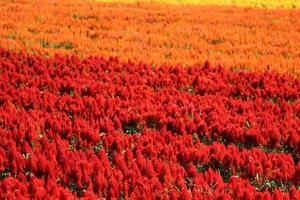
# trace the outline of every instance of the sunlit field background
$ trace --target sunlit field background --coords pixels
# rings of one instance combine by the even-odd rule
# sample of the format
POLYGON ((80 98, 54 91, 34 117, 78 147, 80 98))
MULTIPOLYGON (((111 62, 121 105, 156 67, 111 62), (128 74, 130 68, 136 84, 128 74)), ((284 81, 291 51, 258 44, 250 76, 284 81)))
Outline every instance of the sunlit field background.
POLYGON ((298 0, 146 0, 142 1, 136 0, 95 0, 93 1, 104 2, 113 2, 132 3, 141 2, 162 3, 167 3, 179 5, 215 5, 226 6, 230 5, 239 6, 253 7, 268 8, 299 8, 300 6, 300 1, 298 0))

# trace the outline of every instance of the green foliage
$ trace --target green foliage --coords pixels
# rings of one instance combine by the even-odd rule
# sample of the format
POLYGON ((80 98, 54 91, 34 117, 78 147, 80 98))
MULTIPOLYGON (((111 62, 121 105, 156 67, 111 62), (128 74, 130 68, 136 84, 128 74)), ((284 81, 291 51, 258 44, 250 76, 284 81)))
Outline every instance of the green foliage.
POLYGON ((45 40, 41 40, 40 43, 41 47, 46 48, 50 48, 49 42, 45 40))
POLYGON ((137 122, 128 122, 130 123, 125 123, 122 125, 123 129, 123 132, 126 134, 132 135, 133 134, 141 133, 144 129, 144 127, 140 125, 139 126, 137 122))
POLYGON ((10 170, 11 169, 5 169, 1 172, 0 173, 0 180, 2 180, 6 178, 6 177, 11 175, 10 170))

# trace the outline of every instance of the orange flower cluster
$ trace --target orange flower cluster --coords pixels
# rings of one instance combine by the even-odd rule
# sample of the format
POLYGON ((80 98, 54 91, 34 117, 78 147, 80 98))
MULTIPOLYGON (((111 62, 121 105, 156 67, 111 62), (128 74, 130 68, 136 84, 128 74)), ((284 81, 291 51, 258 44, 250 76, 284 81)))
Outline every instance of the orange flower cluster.
POLYGON ((170 65, 179 64, 184 66, 204 62, 209 59, 212 64, 221 64, 228 68, 243 68, 256 71, 270 70, 300 78, 300 19, 300 10, 268 10, 249 8, 201 6, 181 6, 154 4, 110 4, 66 1, 62 3, 48 2, 30 2, 24 1, 14 3, 0 2, 0 45, 6 49, 50 56, 57 54, 76 54, 82 57, 97 55, 107 57, 116 56, 124 61, 131 60, 135 62, 141 61, 158 65, 170 65))

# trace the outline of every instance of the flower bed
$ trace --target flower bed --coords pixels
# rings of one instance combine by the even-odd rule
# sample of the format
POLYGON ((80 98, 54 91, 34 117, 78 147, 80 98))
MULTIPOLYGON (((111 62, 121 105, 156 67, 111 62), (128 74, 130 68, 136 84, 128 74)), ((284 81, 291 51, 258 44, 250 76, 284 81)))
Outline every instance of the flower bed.
POLYGON ((121 62, 116 58, 107 59, 92 57, 82 60, 75 56, 68 57, 58 56, 48 59, 41 57, 14 53, 0 49, 0 196, 10 199, 31 198, 41 199, 50 198, 70 199, 76 197, 87 198, 130 199, 254 199, 299 199, 300 171, 299 155, 300 149, 300 81, 287 76, 281 76, 270 73, 231 72, 219 67, 211 67, 208 62, 203 66, 192 66, 187 68, 163 66, 158 69, 142 63, 121 62))

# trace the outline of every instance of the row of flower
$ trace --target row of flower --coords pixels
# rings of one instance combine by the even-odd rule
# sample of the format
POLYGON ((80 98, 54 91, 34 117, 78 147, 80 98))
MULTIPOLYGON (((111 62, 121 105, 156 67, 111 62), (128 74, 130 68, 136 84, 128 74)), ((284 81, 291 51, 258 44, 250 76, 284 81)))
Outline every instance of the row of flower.
POLYGON ((52 56, 56 53, 67 54, 76 54, 83 57, 92 55, 117 56, 124 61, 130 60, 145 60, 149 63, 160 65, 164 63, 174 65, 174 64, 189 65, 207 60, 211 60, 214 64, 218 62, 223 64, 225 68, 240 67, 251 70, 264 71, 269 64, 269 69, 281 73, 290 74, 299 78, 300 68, 299 42, 300 38, 299 33, 300 21, 296 20, 300 15, 299 10, 269 10, 228 7, 181 7, 169 5, 132 4, 128 5, 110 4, 80 3, 76 1, 63 0, 56 3, 46 1, 40 4, 33 1, 24 3, 20 2, 0 3, 1 20, 0 25, 0 45, 11 49, 52 56))
POLYGON ((300 137, 300 81, 287 76, 281 76, 270 73, 229 72, 220 67, 211 67, 208 61, 203 67, 193 66, 188 68, 170 67, 153 68, 149 65, 118 62, 117 58, 106 59, 91 57, 81 61, 76 56, 66 57, 44 58, 0 50, 0 196, 10 199, 33 198, 39 199, 52 198, 68 199, 79 197, 89 199, 98 197, 128 199, 230 199, 234 197, 238 199, 299 199, 300 171, 299 155, 300 137))

